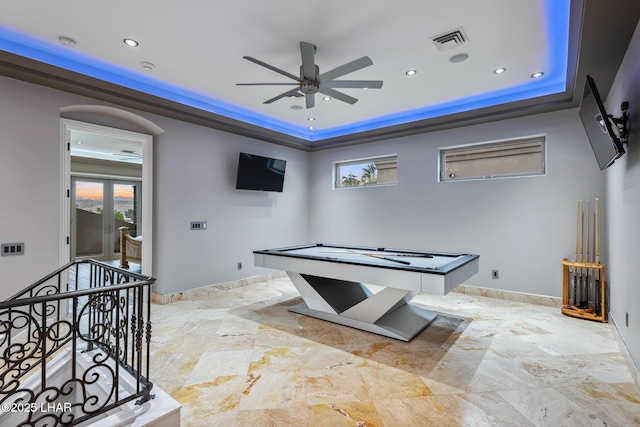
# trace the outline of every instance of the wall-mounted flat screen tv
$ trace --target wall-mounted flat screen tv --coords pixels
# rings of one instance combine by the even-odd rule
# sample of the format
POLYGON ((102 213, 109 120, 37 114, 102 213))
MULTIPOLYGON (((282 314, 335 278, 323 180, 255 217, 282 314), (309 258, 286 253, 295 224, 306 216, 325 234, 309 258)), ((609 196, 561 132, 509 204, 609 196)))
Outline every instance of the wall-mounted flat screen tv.
POLYGON ((285 160, 271 158, 245 153, 240 153, 239 158, 236 183, 236 189, 265 191, 282 192, 283 188, 286 165, 285 160))
POLYGON ((613 164, 615 160, 625 153, 623 145, 615 131, 618 130, 617 126, 606 113, 605 108, 594 81, 591 77, 587 75, 582 99, 579 111, 579 114, 586 132, 600 169, 603 170, 613 164))

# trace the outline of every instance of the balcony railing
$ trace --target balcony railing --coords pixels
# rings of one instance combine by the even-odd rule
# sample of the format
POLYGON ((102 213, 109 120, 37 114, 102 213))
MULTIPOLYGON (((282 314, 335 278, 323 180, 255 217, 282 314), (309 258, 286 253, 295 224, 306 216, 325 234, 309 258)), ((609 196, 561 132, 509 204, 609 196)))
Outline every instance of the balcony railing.
POLYGON ((90 260, 71 262, 4 302, 0 302, 0 425, 31 426, 77 425, 114 409, 133 400, 142 403, 152 398, 150 392, 153 385, 149 380, 149 345, 151 337, 150 308, 151 286, 155 279, 90 260), (51 374, 59 369, 60 362, 67 367, 63 376, 51 374))

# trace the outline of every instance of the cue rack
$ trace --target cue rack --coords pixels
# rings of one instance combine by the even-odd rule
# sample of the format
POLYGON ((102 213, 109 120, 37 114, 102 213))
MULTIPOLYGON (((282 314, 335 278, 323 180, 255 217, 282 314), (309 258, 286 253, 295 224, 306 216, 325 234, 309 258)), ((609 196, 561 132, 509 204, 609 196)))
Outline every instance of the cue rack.
POLYGON ((585 202, 580 198, 577 203, 575 253, 573 261, 563 259, 563 298, 562 313, 569 316, 596 321, 606 322, 606 303, 605 268, 604 264, 600 263, 599 254, 599 199, 595 197, 594 217, 593 226, 591 222, 591 208, 589 198, 585 202), (594 230, 593 249, 590 253, 591 246, 590 242, 591 226, 594 230))

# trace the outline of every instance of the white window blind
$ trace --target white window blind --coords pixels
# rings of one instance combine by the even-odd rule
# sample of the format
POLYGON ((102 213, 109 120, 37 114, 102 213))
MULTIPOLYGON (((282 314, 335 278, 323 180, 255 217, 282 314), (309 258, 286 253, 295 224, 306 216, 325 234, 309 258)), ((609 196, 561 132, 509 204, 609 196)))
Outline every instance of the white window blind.
POLYGON ((440 181, 471 180, 542 175, 546 174, 545 163, 545 149, 546 137, 543 135, 516 139, 440 149, 440 181))

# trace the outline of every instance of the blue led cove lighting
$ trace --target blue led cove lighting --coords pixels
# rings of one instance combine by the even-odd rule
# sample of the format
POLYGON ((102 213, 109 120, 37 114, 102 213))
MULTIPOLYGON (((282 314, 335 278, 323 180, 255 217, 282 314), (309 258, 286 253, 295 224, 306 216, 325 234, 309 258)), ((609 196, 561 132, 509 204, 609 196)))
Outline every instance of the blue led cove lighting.
POLYGON ((80 53, 74 50, 24 34, 0 26, 0 49, 21 56, 121 86, 260 127, 312 142, 416 121, 559 93, 565 91, 567 75, 569 20, 570 0, 544 0, 544 14, 550 69, 544 70, 544 76, 518 86, 448 102, 397 113, 323 130, 293 125, 235 105, 146 76, 80 53))

